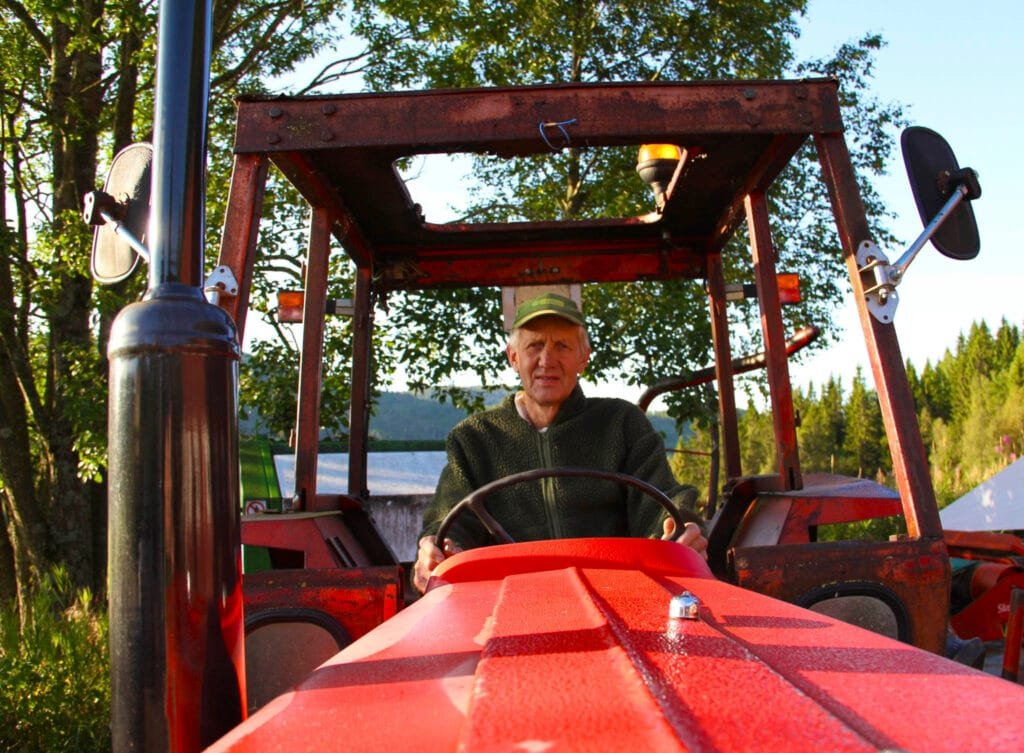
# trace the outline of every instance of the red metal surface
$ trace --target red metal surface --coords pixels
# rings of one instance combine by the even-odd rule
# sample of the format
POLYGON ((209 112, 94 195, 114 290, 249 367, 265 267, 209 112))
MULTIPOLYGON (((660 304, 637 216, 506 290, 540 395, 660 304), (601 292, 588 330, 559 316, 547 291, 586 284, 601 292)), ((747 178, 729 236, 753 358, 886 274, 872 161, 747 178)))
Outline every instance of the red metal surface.
POLYGON ((268 571, 244 575, 243 583, 246 622, 250 623, 269 611, 287 609, 305 609, 325 614, 341 624, 351 639, 357 639, 398 613, 403 603, 403 580, 401 567, 388 567, 308 570, 286 570, 268 571))
POLYGON ((969 532, 950 530, 944 530, 944 536, 950 556, 968 559, 979 559, 1009 563, 1013 562, 1014 557, 1024 557, 1024 539, 1017 535, 991 532, 969 532))
POLYGON ((595 539, 568 539, 556 542, 543 541, 484 547, 466 551, 441 563, 435 570, 428 588, 443 584, 481 580, 493 580, 522 573, 574 567, 613 567, 643 571, 651 575, 683 574, 700 578, 713 577, 705 561, 688 547, 666 546, 662 541, 621 538, 599 538, 595 539))
POLYGON ((268 155, 313 206, 327 209, 334 220, 334 233, 359 266, 372 267, 380 289, 448 285, 483 285, 704 276, 704 255, 719 250, 742 217, 745 193, 765 189, 811 133, 841 131, 834 80, 791 82, 741 82, 555 86, 530 89, 494 89, 351 95, 241 101, 235 153, 268 155), (594 147, 640 144, 656 136, 701 154, 682 170, 661 215, 647 214, 616 219, 504 224, 432 224, 419 215, 393 166, 394 160, 416 153, 476 151, 502 155, 546 153, 550 149, 538 133, 538 123, 575 117, 569 131, 572 142, 594 147))
MULTIPOLYGON (((637 400, 637 406, 646 412, 656 397, 667 392, 685 389, 714 381, 721 381, 717 359, 715 365, 693 371, 688 374, 662 378, 645 390, 637 400)), ((820 334, 820 328, 813 326, 801 328, 785 341, 785 354, 791 356, 814 341, 820 334)), ((768 361, 764 352, 734 358, 730 365, 730 374, 735 375, 765 368, 768 361)), ((740 474, 734 474, 729 477, 737 478, 740 474)))
POLYGON ((255 261, 259 222, 263 204, 267 173, 268 159, 259 155, 237 155, 235 159, 223 228, 218 263, 231 269, 238 285, 238 296, 221 296, 219 303, 232 317, 236 325, 239 343, 244 342, 244 331, 255 261))
POLYGON ((971 593, 974 598, 968 605, 952 616, 951 623, 957 634, 963 638, 978 637, 986 641, 997 641, 1007 638, 1008 624, 1012 613, 1011 598, 1014 589, 1024 589, 1024 569, 1017 565, 996 563, 980 563, 974 572, 971 581, 971 593))
POLYGON ((249 99, 240 101, 235 147, 237 153, 332 152, 343 146, 363 153, 367 165, 388 165, 389 152, 410 152, 425 143, 438 150, 493 150, 502 155, 536 153, 551 150, 538 136, 538 123, 577 118, 568 130, 572 140, 600 146, 622 142, 624 131, 635 132, 638 143, 650 142, 650 136, 665 137, 663 143, 691 144, 705 134, 746 136, 842 131, 842 121, 835 101, 836 83, 829 79, 798 81, 735 81, 581 85, 568 84, 523 88, 456 89, 392 94, 370 93, 322 97, 249 99), (336 124, 335 139, 323 139, 324 128, 336 124), (277 135, 277 141, 268 141, 267 135, 277 135))
POLYGON ((883 588, 906 614, 909 626, 906 638, 916 646, 938 653, 943 651, 949 604, 950 567, 943 542, 904 538, 888 542, 864 542, 852 541, 812 542, 812 526, 892 515, 901 511, 900 500, 893 492, 869 480, 808 473, 805 489, 795 491, 780 489, 777 477, 746 478, 727 488, 724 503, 709 532, 709 562, 714 572, 723 578, 756 591, 795 603, 831 584, 841 591, 865 586, 883 588))
MULTIPOLYGON (((651 573, 618 564, 619 555, 603 565, 596 558, 578 566, 521 572, 492 580, 470 580, 438 585, 417 602, 319 668, 295 690, 278 697, 212 747, 210 751, 319 751, 343 748, 353 751, 543 750, 548 751, 873 751, 888 749, 957 753, 1014 749, 1024 737, 1024 688, 826 617, 705 577, 651 573), (702 602, 696 621, 668 619, 668 600, 685 589, 702 602)), ((533 557, 559 559, 556 542, 546 555, 534 547, 533 557)), ((667 542, 642 542, 644 547, 677 547, 667 542)), ((496 555, 507 558, 507 547, 495 547, 496 555)), ((449 574, 458 569, 457 556, 450 561, 449 574)))
POLYGON ((341 512, 317 513, 258 514, 242 516, 242 544, 301 553, 302 560, 300 566, 307 569, 349 567, 371 564, 362 543, 356 538, 345 523, 341 512))
POLYGON ((352 373, 349 436, 349 470, 348 491, 354 498, 365 499, 369 498, 367 447, 368 443, 372 393, 371 384, 373 377, 371 361, 374 296, 372 292, 372 267, 360 266, 356 271, 354 305, 352 373))
POLYGON ((320 428, 320 406, 323 360, 323 338, 331 225, 332 218, 327 210, 314 206, 310 225, 308 251, 305 266, 303 327, 300 360, 295 442, 295 510, 315 512, 318 451, 320 428))
POLYGON ((777 282, 775 263, 776 254, 771 238, 765 193, 757 192, 747 196, 745 207, 760 308, 762 333, 765 341, 766 367, 771 400, 776 450, 776 468, 785 489, 799 489, 802 485, 797 445, 795 418, 786 352, 786 345, 777 282))
POLYGON ((752 546, 776 544, 808 543, 817 539, 813 531, 817 526, 895 516, 902 512, 901 501, 895 492, 871 480, 847 477, 824 473, 811 473, 804 477, 805 487, 799 491, 762 492, 737 526, 733 546, 752 546))

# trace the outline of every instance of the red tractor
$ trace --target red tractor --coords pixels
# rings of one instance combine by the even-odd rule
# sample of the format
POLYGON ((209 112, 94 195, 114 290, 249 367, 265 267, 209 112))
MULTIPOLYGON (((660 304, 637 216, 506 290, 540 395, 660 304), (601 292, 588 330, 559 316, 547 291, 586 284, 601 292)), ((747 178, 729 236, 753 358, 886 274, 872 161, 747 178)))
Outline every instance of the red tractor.
MULTIPOLYGON (((94 267, 105 280, 123 277, 143 251, 149 263, 150 291, 118 316, 111 339, 110 451, 112 692, 115 750, 554 750, 991 750, 1024 742, 1024 689, 943 658, 949 614, 950 566, 893 320, 899 283, 915 253, 929 240, 951 256, 969 259, 979 248, 969 200, 981 194, 973 171, 960 168, 942 138, 921 128, 904 135, 904 150, 921 210, 936 219, 903 258, 891 262, 872 242, 845 140, 835 80, 627 83, 240 100, 233 177, 220 254, 214 274, 205 278, 200 221, 207 89, 181 61, 205 61, 209 9, 165 0, 161 16, 159 78, 153 149, 116 162, 106 189, 87 202, 98 228, 94 267), (424 597, 406 606, 404 570, 366 512, 374 302, 389 291, 450 287, 551 285, 676 279, 701 280, 706 287, 716 363, 704 377, 716 383, 723 473, 720 508, 709 524, 709 562, 675 543, 632 539, 588 539, 504 544, 458 554, 438 568, 424 597), (822 186, 831 203, 892 452, 896 490, 867 480, 801 471, 787 357, 796 344, 785 336, 766 192, 808 139, 817 148, 822 186), (551 149, 550 129, 571 120, 571 138, 590 147, 677 144, 676 154, 649 165, 660 188, 656 211, 633 217, 535 223, 430 225, 418 213, 395 167, 396 160, 432 153, 536 154, 551 149), (239 516, 237 374, 268 168, 273 162, 312 207, 303 304, 294 486, 281 512, 239 516), (332 237, 356 265, 348 493, 324 494, 317 487, 322 341, 332 237), (722 254, 744 221, 749 237, 765 351, 757 360, 735 358, 731 352, 722 254), (755 366, 766 369, 775 432, 776 472, 752 477, 741 468, 733 376, 755 366), (901 515, 907 534, 886 542, 816 540, 819 525, 901 515), (240 543, 271 547, 290 567, 242 576, 240 543), (148 245, 140 244, 137 215, 152 182, 148 245)), ((465 502, 472 511, 486 510, 486 488, 465 502)))

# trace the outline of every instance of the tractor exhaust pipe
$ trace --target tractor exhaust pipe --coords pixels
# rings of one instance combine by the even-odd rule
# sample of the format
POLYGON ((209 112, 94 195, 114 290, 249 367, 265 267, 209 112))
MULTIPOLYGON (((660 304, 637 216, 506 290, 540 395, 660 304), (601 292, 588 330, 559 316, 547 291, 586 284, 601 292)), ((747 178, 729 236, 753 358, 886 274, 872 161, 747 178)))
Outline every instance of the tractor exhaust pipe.
POLYGON ((142 301, 126 307, 115 320, 110 339, 109 439, 111 715, 113 752, 189 753, 202 750, 242 720, 246 708, 240 558, 237 399, 239 349, 234 323, 223 310, 207 302, 203 294, 204 185, 211 44, 211 1, 163 0, 160 8, 150 238, 149 288, 142 301))

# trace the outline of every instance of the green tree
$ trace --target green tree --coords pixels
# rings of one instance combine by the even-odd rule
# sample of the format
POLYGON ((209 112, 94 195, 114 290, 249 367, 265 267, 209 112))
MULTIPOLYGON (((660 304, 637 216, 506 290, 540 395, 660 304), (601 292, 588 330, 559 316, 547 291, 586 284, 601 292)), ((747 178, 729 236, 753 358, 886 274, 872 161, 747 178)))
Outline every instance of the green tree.
MULTIPOLYGON (((106 380, 106 337, 113 313, 139 293, 140 280, 102 291, 94 287, 88 271, 90 238, 79 217, 81 197, 98 184, 98 164, 107 162, 119 148, 151 130, 156 4, 141 1, 60 3, 49 0, 1 0, 0 9, 0 123, 3 152, 0 213, 0 339, 5 367, 0 369, 0 491, 6 542, 0 548, 0 574, 0 598, 16 590, 23 604, 33 580, 60 562, 77 584, 103 591, 105 564, 105 405, 96 398, 106 380)), ((211 146, 217 168, 209 177, 214 192, 227 183, 233 93, 261 89, 260 78, 286 71, 322 45, 338 42, 337 4, 323 0, 235 0, 215 3, 213 30, 214 47, 211 146)), ((213 200, 208 227, 218 228, 222 201, 213 200)))
POLYGON ((843 443, 845 471, 860 477, 872 477, 889 466, 887 449, 880 409, 876 393, 872 390, 868 390, 859 366, 852 383, 851 390, 845 413, 845 434, 843 443))
POLYGON ((773 419, 770 411, 761 411, 752 403, 741 415, 738 424, 738 431, 740 439, 741 461, 742 474, 747 475, 767 474, 777 472, 775 439, 773 419))
POLYGON ((927 407, 918 411, 929 453, 933 478, 940 501, 951 501, 988 478, 1019 457, 1024 449, 1024 412, 1021 408, 1024 357, 1018 328, 1003 320, 994 337, 985 322, 972 323, 967 335, 959 335, 955 352, 948 351, 933 371, 925 370, 924 376, 933 376, 933 384, 942 384, 945 404, 944 413, 933 420, 927 407))
MULTIPOLYGON (((372 45, 364 76, 372 88, 539 84, 636 80, 642 81, 833 74, 842 80, 846 122, 851 123, 851 149, 863 176, 884 170, 894 144, 887 130, 901 119, 899 108, 874 102, 867 91, 872 51, 882 43, 876 36, 841 46, 830 60, 796 62, 792 48, 805 2, 798 0, 751 3, 715 3, 686 1, 614 3, 599 0, 470 2, 463 0, 426 4, 407 0, 355 1, 356 31, 372 45)), ((705 295, 698 284, 684 282, 586 286, 583 301, 590 314, 595 353, 588 368, 589 377, 641 384, 703 365, 709 360, 709 330, 705 295)), ((565 148, 545 157, 505 160, 476 156, 473 170, 484 186, 465 210, 466 219, 518 220, 634 214, 650 201, 640 180, 627 187, 609 177, 632 173, 636 154, 632 149, 587 150, 570 141, 565 148)), ((466 399, 448 385, 452 375, 469 367, 488 385, 498 379, 502 358, 469 354, 463 344, 475 338, 484 344, 501 342, 497 290, 395 296, 388 322, 403 333, 403 360, 414 384, 466 399), (450 333, 438 344, 438 331, 450 333)), ((808 188, 817 170, 812 147, 799 166, 789 171, 771 199, 779 211, 773 231, 785 263, 801 269, 809 293, 802 305, 786 312, 789 320, 827 324, 839 295, 838 281, 844 274, 827 196, 808 188)), ((732 253, 728 273, 734 280, 752 278, 748 252, 732 253)), ((693 399, 678 397, 668 401, 677 418, 696 409, 693 399)), ((876 195, 865 186, 865 199, 872 218, 882 219, 876 195)), ((736 309, 756 326, 753 307, 736 309)), ((741 332, 758 330, 737 328, 736 347, 746 350, 741 332)), ((888 236, 878 227, 875 234, 884 241, 888 236)))
POLYGON ((948 373, 948 363, 951 358, 949 351, 934 367, 927 361, 922 372, 920 385, 921 389, 922 400, 917 403, 919 409, 926 408, 933 417, 949 421, 952 417, 953 403, 952 389, 948 373))
POLYGON ((994 368, 999 371, 1005 371, 1011 364, 1021 341, 1019 328, 1009 323, 1004 316, 995 336, 994 356, 995 360, 994 368))
POLYGON ((806 471, 817 471, 838 472, 837 466, 843 445, 845 422, 842 388, 840 380, 833 375, 822 389, 820 398, 816 398, 812 386, 805 398, 800 391, 796 393, 795 400, 800 410, 801 423, 798 432, 801 467, 806 471))

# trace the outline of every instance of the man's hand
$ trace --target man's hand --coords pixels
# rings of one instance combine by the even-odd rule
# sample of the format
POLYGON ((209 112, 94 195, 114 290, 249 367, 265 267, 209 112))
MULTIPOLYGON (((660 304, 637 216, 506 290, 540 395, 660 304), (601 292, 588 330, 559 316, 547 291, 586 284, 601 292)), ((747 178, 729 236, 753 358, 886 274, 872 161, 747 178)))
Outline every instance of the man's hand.
POLYGON ((682 534, 675 538, 676 526, 673 518, 666 518, 663 525, 663 540, 676 540, 677 542, 688 546, 699 554, 706 560, 708 542, 702 533, 700 528, 696 523, 690 522, 685 523, 682 534))
POLYGON ((446 539, 444 553, 436 544, 435 536, 425 536, 420 539, 417 558, 413 570, 413 585, 420 593, 424 592, 431 573, 446 557, 463 550, 450 539, 446 539))

